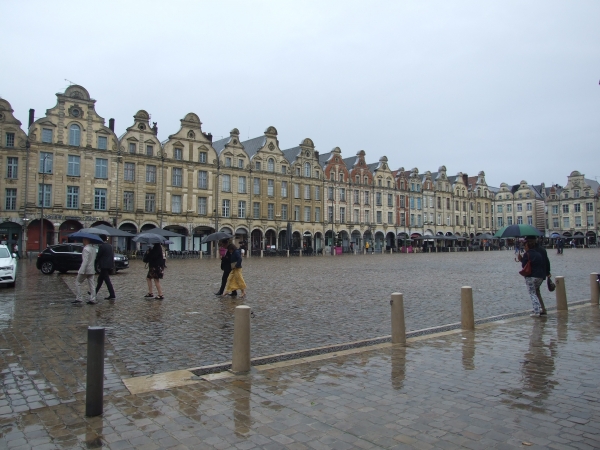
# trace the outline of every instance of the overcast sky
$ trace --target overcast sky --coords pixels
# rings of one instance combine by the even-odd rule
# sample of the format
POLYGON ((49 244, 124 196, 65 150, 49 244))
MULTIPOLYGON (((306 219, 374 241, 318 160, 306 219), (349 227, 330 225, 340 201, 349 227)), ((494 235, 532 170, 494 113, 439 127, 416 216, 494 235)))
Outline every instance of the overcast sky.
POLYGON ((365 149, 368 163, 386 155, 392 169, 417 167, 421 173, 445 165, 450 176, 462 171, 472 176, 484 169, 489 186, 518 182, 566 184, 570 171, 577 170, 600 181, 600 0, 532 1, 176 1, 0 1, 2 22, 0 96, 8 100, 26 128, 29 108, 35 108, 37 119, 56 103, 55 93, 64 91, 70 81, 85 87, 96 101, 96 111, 107 120, 114 116, 118 136, 130 125, 137 110, 146 109, 158 124, 161 141, 179 129, 179 121, 188 111, 199 114, 205 131, 220 139, 236 126, 244 139, 260 136, 269 125, 277 127, 281 149, 293 147, 309 136, 322 154, 339 145, 345 158, 365 149))

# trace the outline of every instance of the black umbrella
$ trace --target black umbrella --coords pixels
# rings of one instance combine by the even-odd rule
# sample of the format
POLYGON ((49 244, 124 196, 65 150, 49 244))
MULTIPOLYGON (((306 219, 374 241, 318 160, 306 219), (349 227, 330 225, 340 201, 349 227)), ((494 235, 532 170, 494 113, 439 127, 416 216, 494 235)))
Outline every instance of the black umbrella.
POLYGON ((145 230, 142 232, 147 233, 151 233, 166 237, 185 237, 185 235, 172 231, 159 228, 155 228, 153 229, 145 230))
POLYGON ((218 241, 226 239, 230 239, 233 238, 233 235, 223 232, 216 232, 206 236, 201 240, 201 244, 208 243, 206 242, 218 241))

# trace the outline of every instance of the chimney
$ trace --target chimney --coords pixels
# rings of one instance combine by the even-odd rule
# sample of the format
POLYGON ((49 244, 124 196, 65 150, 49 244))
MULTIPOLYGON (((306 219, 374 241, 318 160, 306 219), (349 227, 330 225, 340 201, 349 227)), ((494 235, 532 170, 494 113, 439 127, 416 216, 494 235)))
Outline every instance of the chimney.
POLYGON ((213 137, 211 133, 208 133, 207 136, 208 140, 212 143, 213 139, 213 137))
POLYGON ((109 129, 114 132, 114 128, 115 120, 114 118, 110 118, 109 121, 109 129))
POLYGON ((468 182, 468 174, 464 174, 462 175, 463 177, 463 182, 465 185, 465 186, 469 187, 468 182))
POLYGON ((29 123, 28 127, 29 129, 32 125, 34 121, 34 117, 35 111, 34 109, 30 109, 29 112, 29 123))

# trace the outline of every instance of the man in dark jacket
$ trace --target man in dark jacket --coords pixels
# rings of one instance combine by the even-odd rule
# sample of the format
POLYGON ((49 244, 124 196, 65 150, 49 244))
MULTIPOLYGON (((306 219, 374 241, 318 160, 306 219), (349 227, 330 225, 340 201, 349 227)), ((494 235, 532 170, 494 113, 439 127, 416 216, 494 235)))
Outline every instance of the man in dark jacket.
POLYGON ((114 254, 112 246, 108 242, 108 237, 104 235, 100 235, 104 242, 99 247, 96 258, 96 263, 100 270, 100 274, 97 281, 96 295, 104 282, 105 282, 109 292, 109 296, 104 299, 109 300, 114 300, 116 297, 114 289, 110 279, 110 273, 114 268, 114 254))
MULTIPOLYGON (((545 266, 545 277, 551 277, 550 267, 550 263, 547 251, 537 240, 536 236, 528 236, 526 239, 531 248, 538 252, 541 256, 545 266)), ((545 315, 547 314, 545 306, 541 296, 540 288, 541 287, 537 286, 536 291, 536 295, 540 303, 541 309, 540 315, 545 315)))

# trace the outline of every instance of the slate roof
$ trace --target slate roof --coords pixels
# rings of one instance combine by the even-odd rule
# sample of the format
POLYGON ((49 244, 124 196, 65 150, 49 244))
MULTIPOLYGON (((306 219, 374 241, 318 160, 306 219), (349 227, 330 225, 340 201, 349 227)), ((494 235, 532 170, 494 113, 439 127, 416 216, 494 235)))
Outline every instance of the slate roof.
POLYGON ((297 147, 289 148, 291 149, 282 150, 284 156, 287 161, 291 164, 295 162, 301 151, 302 150, 300 146, 295 146, 297 147))
POLYGON ((231 140, 231 136, 224 138, 217 141, 212 142, 212 147, 214 148, 218 155, 220 155, 223 150, 224 149, 226 144, 231 140))
POLYGON ((266 144, 266 136, 263 135, 258 137, 241 142, 241 143, 251 160, 255 154, 266 144))
POLYGON ((355 156, 350 157, 342 159, 342 160, 346 166, 346 167, 349 171, 352 170, 358 159, 358 156, 355 155, 355 156))
POLYGON ((321 154, 319 156, 319 163, 324 169, 332 153, 331 151, 323 154, 321 154))

